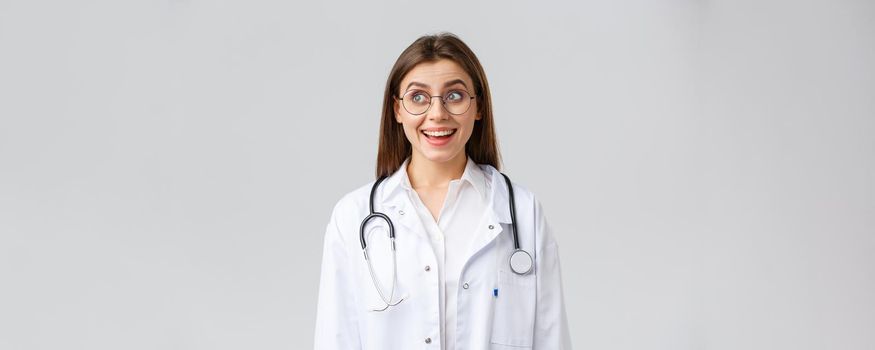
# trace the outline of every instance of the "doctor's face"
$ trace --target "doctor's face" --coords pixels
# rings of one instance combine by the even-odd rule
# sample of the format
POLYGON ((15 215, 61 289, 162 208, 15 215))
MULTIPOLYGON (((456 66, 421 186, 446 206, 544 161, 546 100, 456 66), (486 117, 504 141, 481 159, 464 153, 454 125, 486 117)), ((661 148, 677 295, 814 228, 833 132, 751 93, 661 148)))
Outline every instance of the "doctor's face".
POLYGON ((465 146, 472 133, 475 121, 482 117, 477 113, 478 108, 472 79, 460 65, 450 59, 441 59, 436 61, 420 63, 407 73, 401 81, 394 106, 396 121, 402 125, 406 136, 412 147, 414 155, 435 162, 446 162, 465 156, 465 146))

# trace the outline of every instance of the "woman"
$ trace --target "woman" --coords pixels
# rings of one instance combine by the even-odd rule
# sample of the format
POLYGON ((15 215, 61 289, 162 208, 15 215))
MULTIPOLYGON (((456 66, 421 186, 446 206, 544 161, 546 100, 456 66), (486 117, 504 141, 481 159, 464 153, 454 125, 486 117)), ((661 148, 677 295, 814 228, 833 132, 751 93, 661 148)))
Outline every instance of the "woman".
POLYGON ((334 207, 325 236, 315 335, 315 349, 570 349, 570 344, 565 313, 557 245, 539 203, 530 192, 499 173, 499 154, 494 131, 490 92, 484 72, 474 53, 456 36, 447 33, 420 37, 402 53, 389 74, 384 97, 376 172, 377 180, 344 196, 334 207))

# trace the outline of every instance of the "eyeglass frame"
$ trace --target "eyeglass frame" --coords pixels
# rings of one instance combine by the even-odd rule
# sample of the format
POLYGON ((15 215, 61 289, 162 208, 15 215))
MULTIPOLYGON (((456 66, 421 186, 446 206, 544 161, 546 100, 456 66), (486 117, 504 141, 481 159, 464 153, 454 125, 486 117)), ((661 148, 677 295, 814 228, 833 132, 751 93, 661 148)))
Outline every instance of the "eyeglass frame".
POLYGON ((406 111, 410 114, 418 116, 427 113, 431 107, 432 103, 432 98, 439 98, 443 107, 449 114, 454 115, 461 115, 467 113, 470 109, 471 104, 470 101, 478 96, 476 95, 471 95, 467 90, 461 89, 454 89, 450 91, 463 91, 467 94, 469 94, 469 104, 465 111, 458 113, 454 113, 450 112, 446 105, 446 101, 444 99, 445 96, 435 95, 431 95, 425 94, 429 97, 428 106, 423 112, 419 113, 413 113, 409 111, 404 103, 404 96, 412 92, 418 91, 425 92, 421 90, 412 89, 407 91, 403 94, 399 96, 392 96, 397 100, 401 101, 402 107, 406 111))

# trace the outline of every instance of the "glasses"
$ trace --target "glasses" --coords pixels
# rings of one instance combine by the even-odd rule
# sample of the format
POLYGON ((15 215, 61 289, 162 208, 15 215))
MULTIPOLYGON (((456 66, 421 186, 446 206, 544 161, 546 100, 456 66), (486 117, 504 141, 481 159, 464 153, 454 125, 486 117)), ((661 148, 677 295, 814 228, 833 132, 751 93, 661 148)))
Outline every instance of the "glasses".
POLYGON ((448 91, 446 95, 442 96, 432 96, 421 90, 409 90, 398 99, 402 101, 402 105, 407 112, 413 115, 420 115, 426 113, 431 106, 432 102, 432 98, 436 98, 440 99, 445 110, 451 114, 458 115, 466 113, 471 105, 471 101, 476 97, 470 95, 466 90, 454 90, 448 91))

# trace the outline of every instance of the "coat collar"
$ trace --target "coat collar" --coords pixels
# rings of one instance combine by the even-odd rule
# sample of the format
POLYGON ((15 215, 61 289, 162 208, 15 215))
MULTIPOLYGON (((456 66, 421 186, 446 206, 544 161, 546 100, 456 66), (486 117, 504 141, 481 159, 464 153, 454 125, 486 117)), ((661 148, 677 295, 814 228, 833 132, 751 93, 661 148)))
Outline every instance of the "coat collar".
MULTIPOLYGON (((469 156, 462 178, 472 183, 477 192, 487 200, 488 205, 494 213, 497 220, 502 223, 510 223, 510 211, 508 204, 507 186, 504 178, 498 170, 489 164, 476 164, 469 156)), ((380 185, 378 200, 384 207, 397 208, 408 207, 409 199, 405 194, 405 190, 410 187, 406 169, 411 157, 407 157, 398 169, 380 185)))

